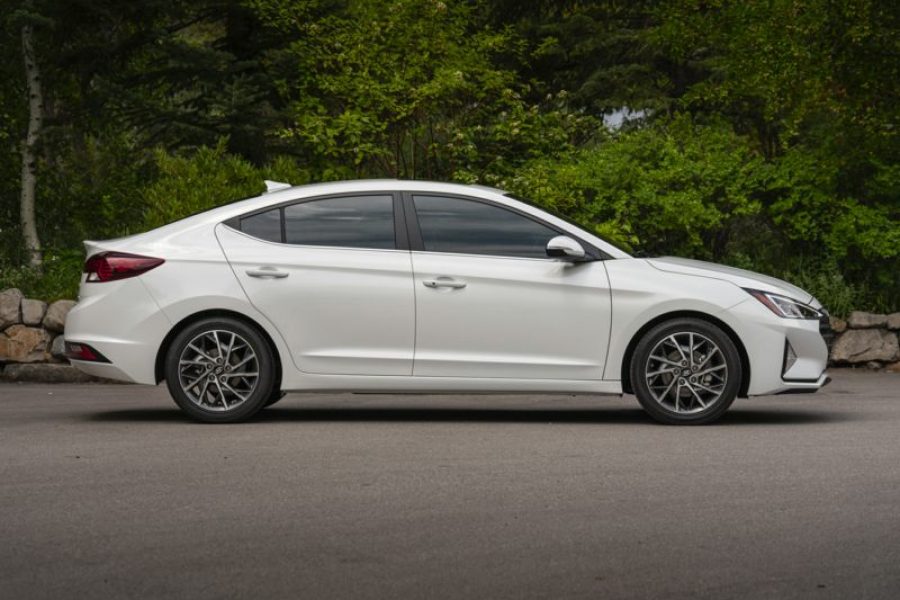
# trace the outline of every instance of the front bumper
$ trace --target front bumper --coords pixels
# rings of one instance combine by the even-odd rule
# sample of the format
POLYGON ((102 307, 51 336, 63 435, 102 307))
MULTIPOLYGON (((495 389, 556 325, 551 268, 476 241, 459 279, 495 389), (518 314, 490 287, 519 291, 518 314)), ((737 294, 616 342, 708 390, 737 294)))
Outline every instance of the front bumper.
POLYGON ((750 370, 750 381, 747 391, 747 396, 776 394, 789 392, 804 393, 814 392, 827 384, 828 378, 825 372, 828 358, 828 351, 819 320, 791 319, 778 317, 753 298, 749 298, 725 313, 730 318, 735 330, 745 347, 750 370), (790 345, 797 359, 785 369, 785 353, 786 343, 790 345))
POLYGON ((829 384, 832 380, 827 374, 823 373, 820 378, 813 382, 790 382, 792 386, 777 393, 779 394, 795 394, 814 393, 829 384))

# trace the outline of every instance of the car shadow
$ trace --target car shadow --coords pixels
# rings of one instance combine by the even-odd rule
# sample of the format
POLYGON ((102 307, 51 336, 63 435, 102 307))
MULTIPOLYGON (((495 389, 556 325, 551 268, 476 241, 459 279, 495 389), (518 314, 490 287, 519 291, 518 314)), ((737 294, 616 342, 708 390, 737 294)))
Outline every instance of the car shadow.
MULTIPOLYGON (((656 425, 654 421, 641 409, 604 408, 588 409, 519 409, 427 408, 370 407, 362 408, 313 408, 282 406, 263 410, 251 420, 256 423, 307 422, 480 423, 607 424, 635 424, 656 425)), ((731 426, 819 424, 854 420, 854 414, 825 411, 803 411, 788 409, 739 409, 728 411, 713 427, 731 426)), ((194 423, 174 406, 172 409, 150 408, 137 408, 93 413, 88 416, 90 421, 115 423, 166 422, 194 423)))

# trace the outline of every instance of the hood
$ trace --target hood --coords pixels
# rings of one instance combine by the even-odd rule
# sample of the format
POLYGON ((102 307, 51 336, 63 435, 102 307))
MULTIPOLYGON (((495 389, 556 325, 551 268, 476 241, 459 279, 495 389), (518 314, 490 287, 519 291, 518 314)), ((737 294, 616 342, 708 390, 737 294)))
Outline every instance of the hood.
POLYGON ((743 288, 750 288, 782 295, 813 306, 820 309, 820 305, 811 294, 800 288, 782 280, 750 271, 703 261, 674 257, 661 257, 646 260, 650 265, 662 271, 690 275, 708 277, 724 280, 743 288))

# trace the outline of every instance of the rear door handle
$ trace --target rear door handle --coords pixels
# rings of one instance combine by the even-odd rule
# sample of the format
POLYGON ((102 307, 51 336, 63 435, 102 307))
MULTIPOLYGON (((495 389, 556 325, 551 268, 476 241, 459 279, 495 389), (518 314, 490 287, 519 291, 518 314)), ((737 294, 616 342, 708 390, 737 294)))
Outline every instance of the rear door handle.
POLYGON ((246 271, 246 274, 251 277, 258 278, 284 278, 288 277, 289 273, 284 271, 281 271, 273 267, 261 267, 258 269, 250 269, 246 271))
POLYGON ((423 286, 430 288, 444 288, 461 289, 467 286, 467 282, 460 281, 447 277, 439 277, 434 279, 429 279, 423 280, 423 286))

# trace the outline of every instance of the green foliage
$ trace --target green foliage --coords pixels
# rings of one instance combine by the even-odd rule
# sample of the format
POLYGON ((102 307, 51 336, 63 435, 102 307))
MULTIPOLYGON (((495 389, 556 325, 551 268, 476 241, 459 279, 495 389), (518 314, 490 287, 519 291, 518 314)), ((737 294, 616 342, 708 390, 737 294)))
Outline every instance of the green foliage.
POLYGON ((203 147, 189 156, 171 155, 161 150, 156 151, 155 157, 160 176, 140 192, 146 206, 143 222, 144 229, 151 229, 227 202, 260 194, 265 188, 257 170, 244 159, 225 153, 225 143, 221 142, 214 148, 203 147))
POLYGON ((71 249, 59 251, 51 249, 45 252, 45 261, 42 275, 25 266, 10 263, 0 256, 0 290, 10 288, 18 288, 28 297, 41 299, 50 302, 60 299, 76 299, 83 266, 84 258, 82 251, 71 249))
POLYGON ((500 66, 501 57, 517 54, 517 40, 507 28, 489 29, 482 26, 473 8, 481 3, 397 0, 376 3, 360 0, 348 2, 347 9, 319 15, 289 0, 260 0, 255 3, 266 26, 294 37, 286 47, 269 53, 269 64, 291 123, 279 131, 280 137, 314 159, 311 163, 327 174, 343 168, 345 176, 388 176, 415 178, 470 179, 488 170, 508 168, 534 156, 565 148, 585 120, 549 104, 540 107, 526 103, 521 96, 525 88, 512 70, 500 66))
POLYGON ((723 124, 697 125, 684 115, 665 126, 645 128, 623 132, 596 146, 581 149, 559 160, 538 159, 501 184, 550 208, 564 213, 628 249, 656 253, 663 252, 707 258, 722 258, 731 222, 759 213, 760 205, 754 196, 760 185, 757 173, 762 162, 749 149, 746 141, 723 124))

